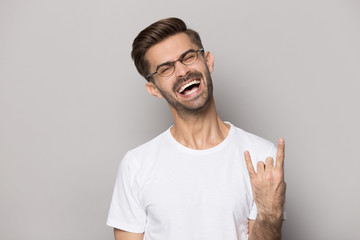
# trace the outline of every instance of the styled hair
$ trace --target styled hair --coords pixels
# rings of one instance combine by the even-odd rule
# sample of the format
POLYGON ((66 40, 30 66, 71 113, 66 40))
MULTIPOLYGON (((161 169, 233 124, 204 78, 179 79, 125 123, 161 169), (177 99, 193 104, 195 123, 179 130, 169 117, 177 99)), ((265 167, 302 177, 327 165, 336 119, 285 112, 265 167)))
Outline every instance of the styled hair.
POLYGON ((203 48, 201 40, 199 35, 196 31, 187 28, 186 24, 181 19, 177 18, 167 18, 158 21, 150 25, 140 32, 134 40, 132 45, 132 49, 131 56, 135 64, 137 71, 147 80, 147 76, 149 73, 149 63, 145 57, 145 55, 149 48, 174 35, 178 33, 186 33, 192 42, 196 44, 199 48, 203 48))

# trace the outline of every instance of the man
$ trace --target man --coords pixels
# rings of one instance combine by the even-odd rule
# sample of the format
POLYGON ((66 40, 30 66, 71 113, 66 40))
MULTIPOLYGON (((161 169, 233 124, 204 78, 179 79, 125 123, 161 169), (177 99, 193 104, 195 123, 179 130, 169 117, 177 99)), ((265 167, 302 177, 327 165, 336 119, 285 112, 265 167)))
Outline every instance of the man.
POLYGON ((228 122, 223 122, 216 112, 211 74, 214 68, 214 58, 210 52, 204 51, 199 35, 195 31, 188 29, 182 20, 175 18, 167 18, 159 21, 142 30, 133 42, 132 57, 139 73, 147 80, 146 89, 152 95, 158 98, 164 98, 168 103, 174 119, 173 126, 152 140, 126 153, 120 164, 107 224, 115 228, 115 240, 241 240, 245 239, 260 240, 280 239, 285 197, 285 187, 283 167, 284 157, 284 140, 279 138, 278 148, 268 141, 237 128, 228 122))

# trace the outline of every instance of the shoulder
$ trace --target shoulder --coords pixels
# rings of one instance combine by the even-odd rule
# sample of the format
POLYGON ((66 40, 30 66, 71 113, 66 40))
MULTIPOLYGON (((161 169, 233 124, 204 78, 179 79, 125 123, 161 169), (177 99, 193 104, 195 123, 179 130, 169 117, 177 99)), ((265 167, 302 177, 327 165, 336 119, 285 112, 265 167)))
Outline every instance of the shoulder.
POLYGON ((128 155, 129 154, 133 155, 136 158, 145 158, 150 155, 154 154, 160 150, 160 149, 165 148, 169 141, 168 137, 169 131, 169 129, 166 130, 151 140, 143 144, 142 144, 135 148, 128 151, 128 155))
POLYGON ((132 182, 136 182, 138 186, 142 188, 146 183, 151 175, 152 172, 158 161, 160 153, 165 149, 167 149, 169 144, 168 135, 167 136, 169 129, 151 140, 139 146, 128 151, 124 156, 120 162, 118 173, 118 176, 127 176, 132 182))
POLYGON ((234 131, 234 137, 235 143, 240 145, 243 146, 244 150, 248 150, 254 154, 264 157, 265 156, 271 156, 274 149, 276 149, 275 145, 270 141, 263 138, 252 133, 246 131, 233 125, 231 125, 234 131))
POLYGON ((254 134, 246 131, 240 128, 233 125, 230 126, 234 129, 234 137, 241 140, 252 144, 256 144, 262 146, 266 146, 270 147, 274 145, 272 142, 254 134))
POLYGON ((128 167, 132 169, 138 169, 142 167, 146 167, 147 164, 155 159, 161 149, 165 149, 168 147, 165 145, 169 144, 168 137, 169 132, 168 134, 169 129, 168 129, 151 140, 132 149, 127 152, 121 161, 121 165, 123 165, 123 167, 128 167))

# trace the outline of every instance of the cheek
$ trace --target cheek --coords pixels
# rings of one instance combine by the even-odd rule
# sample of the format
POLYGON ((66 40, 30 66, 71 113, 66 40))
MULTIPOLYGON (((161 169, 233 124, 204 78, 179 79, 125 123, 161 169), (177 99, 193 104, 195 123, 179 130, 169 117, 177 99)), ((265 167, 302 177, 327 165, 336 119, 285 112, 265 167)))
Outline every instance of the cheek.
POLYGON ((202 66, 201 73, 205 76, 203 77, 207 77, 208 78, 213 69, 212 66, 207 66, 209 65, 205 64, 202 66))
POLYGON ((161 79, 164 80, 160 83, 162 84, 156 84, 157 89, 162 93, 172 91, 173 85, 173 79, 161 79))

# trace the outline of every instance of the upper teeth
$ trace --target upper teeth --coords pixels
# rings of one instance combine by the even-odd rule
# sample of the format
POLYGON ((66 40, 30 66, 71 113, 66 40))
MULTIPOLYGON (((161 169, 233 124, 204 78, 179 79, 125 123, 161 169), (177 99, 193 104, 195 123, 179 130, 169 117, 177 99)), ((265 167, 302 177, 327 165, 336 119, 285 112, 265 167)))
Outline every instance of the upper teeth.
POLYGON ((198 80, 194 80, 186 84, 180 88, 179 93, 181 93, 188 87, 194 84, 198 84, 201 82, 198 80))

